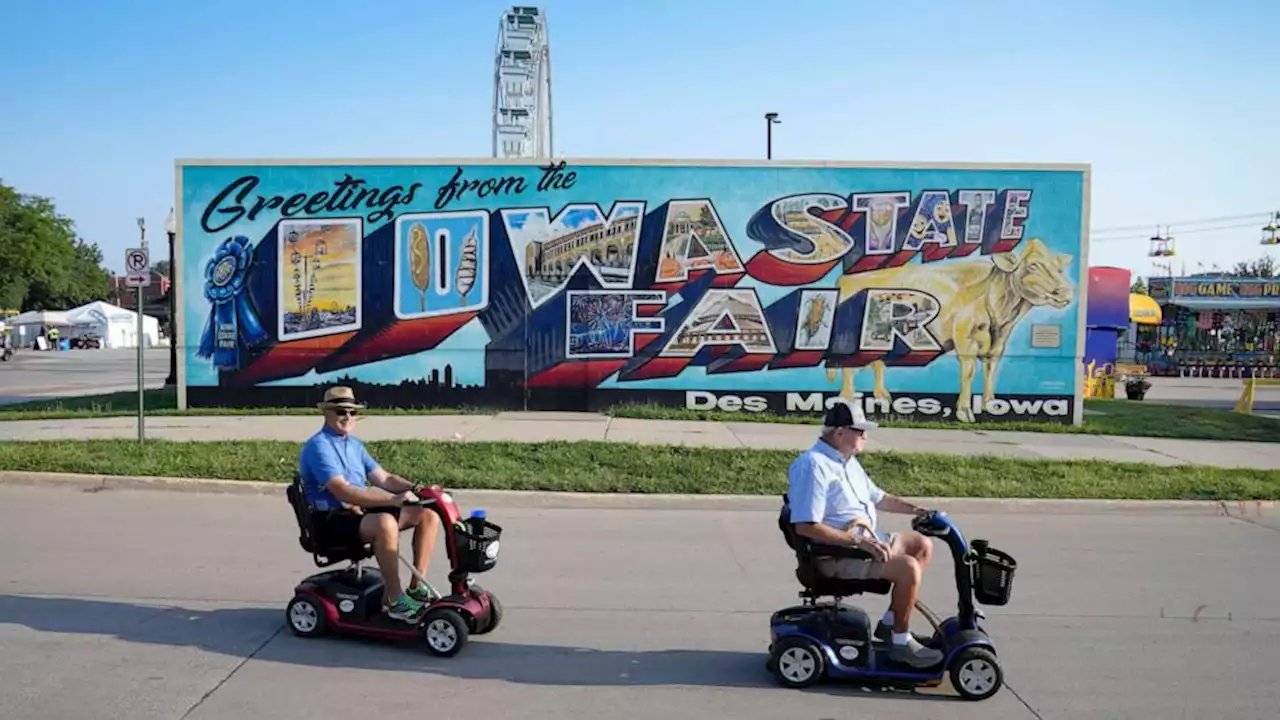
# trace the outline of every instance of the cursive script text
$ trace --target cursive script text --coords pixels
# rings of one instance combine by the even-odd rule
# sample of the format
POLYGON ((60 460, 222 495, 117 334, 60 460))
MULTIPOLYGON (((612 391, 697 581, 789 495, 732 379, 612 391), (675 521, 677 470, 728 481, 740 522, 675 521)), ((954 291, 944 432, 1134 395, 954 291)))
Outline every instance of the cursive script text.
POLYGON ((335 189, 310 193, 297 193, 290 195, 256 196, 250 203, 249 198, 262 180, 256 175, 248 175, 238 178, 218 193, 202 214, 201 225, 207 233, 218 233, 242 219, 253 221, 264 211, 278 209, 282 217, 291 217, 300 213, 311 215, 322 212, 342 212, 362 209, 373 210, 366 215, 368 221, 376 223, 394 216, 396 206, 410 204, 422 183, 413 183, 407 190, 399 184, 382 189, 367 186, 366 181, 346 174, 343 179, 334 183, 335 189))
MULTIPOLYGON (((480 179, 463 177, 464 173, 462 167, 457 167, 451 179, 437 190, 435 209, 444 209, 451 203, 463 198, 466 193, 471 192, 480 198, 499 195, 518 195, 526 191, 528 185, 523 177, 516 175, 480 179)), ((563 161, 539 168, 542 173, 536 184, 536 190, 541 193, 550 190, 563 190, 572 188, 578 178, 575 171, 565 171, 567 163, 563 161)))

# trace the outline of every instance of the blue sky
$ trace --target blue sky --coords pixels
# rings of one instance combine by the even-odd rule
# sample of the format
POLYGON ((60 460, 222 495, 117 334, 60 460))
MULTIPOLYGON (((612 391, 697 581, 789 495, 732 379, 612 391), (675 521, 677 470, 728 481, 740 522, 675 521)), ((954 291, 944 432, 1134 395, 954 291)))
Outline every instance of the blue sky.
MULTIPOLYGON (((1093 168, 1091 265, 1118 265, 1148 275, 1147 236, 1166 223, 1179 238, 1174 271, 1259 257, 1264 213, 1280 209, 1280 52, 1280 3, 1238 1, 1218 5, 1196 0, 933 2, 654 0, 626 4, 586 0, 543 1, 551 27, 556 146, 568 157, 760 158, 765 153, 764 111, 779 111, 782 124, 774 128, 774 156, 783 159, 1092 162, 1093 168), (1244 215, 1251 217, 1181 226, 1175 223, 1244 215)), ((475 0, 450 4, 410 0, 369 3, 291 0, 182 3, 147 0, 0 2, 7 32, 0 48, 0 178, 26 192, 51 196, 120 272, 125 248, 137 240, 136 216, 147 218, 149 239, 163 247, 163 221, 172 202, 175 157, 485 157, 489 153, 492 59, 502 2, 475 0)))

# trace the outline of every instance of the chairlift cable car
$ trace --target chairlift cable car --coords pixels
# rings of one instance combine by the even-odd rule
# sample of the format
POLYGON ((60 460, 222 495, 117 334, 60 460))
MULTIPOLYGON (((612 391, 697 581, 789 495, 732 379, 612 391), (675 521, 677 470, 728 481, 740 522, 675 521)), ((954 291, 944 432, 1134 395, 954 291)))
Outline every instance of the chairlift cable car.
POLYGON ((1175 255, 1174 240, 1173 236, 1161 236, 1158 226, 1157 231, 1155 235, 1150 238, 1150 244, 1149 257, 1170 257, 1175 255))
POLYGON ((1272 214, 1269 224, 1262 228, 1263 235, 1260 244, 1265 245, 1280 245, 1280 210, 1272 214))

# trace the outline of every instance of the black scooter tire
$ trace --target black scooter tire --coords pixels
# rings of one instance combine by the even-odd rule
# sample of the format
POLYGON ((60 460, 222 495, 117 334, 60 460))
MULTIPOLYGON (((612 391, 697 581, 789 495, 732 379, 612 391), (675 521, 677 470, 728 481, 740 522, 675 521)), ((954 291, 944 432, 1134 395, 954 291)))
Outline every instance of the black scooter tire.
POLYGON ((490 616, 490 621, 482 631, 478 631, 477 634, 484 634, 492 632, 498 628, 503 616, 503 607, 497 596, 490 592, 486 592, 490 602, 491 607, 490 616))
POLYGON ((452 608, 437 607, 427 610, 421 621, 420 632, 422 642, 428 651, 437 656, 448 657, 456 655, 467 643, 469 636, 468 624, 460 612, 452 608), (453 642, 448 642, 450 634, 453 642), (433 638, 441 644, 437 645, 433 638))
POLYGON ((990 647, 972 646, 962 650, 953 657, 950 667, 950 677, 953 687, 962 698, 969 701, 980 701, 992 697, 1001 689, 1003 682, 1003 672, 996 655, 990 647), (976 690, 965 686, 965 666, 972 666, 971 671, 989 676, 989 686, 976 690))
POLYGON ((326 634, 328 629, 326 619, 321 605, 309 596, 299 594, 291 600, 286 609, 286 622, 294 634, 301 637, 316 637, 326 634))
POLYGON ((778 683, 785 687, 797 689, 809 687, 823 680, 826 674, 826 665, 823 654, 819 647, 808 639, 797 637, 786 637, 781 640, 771 649, 768 666, 778 683), (812 670, 807 674, 788 674, 787 668, 782 667, 784 659, 790 663, 795 661, 812 665, 812 670))

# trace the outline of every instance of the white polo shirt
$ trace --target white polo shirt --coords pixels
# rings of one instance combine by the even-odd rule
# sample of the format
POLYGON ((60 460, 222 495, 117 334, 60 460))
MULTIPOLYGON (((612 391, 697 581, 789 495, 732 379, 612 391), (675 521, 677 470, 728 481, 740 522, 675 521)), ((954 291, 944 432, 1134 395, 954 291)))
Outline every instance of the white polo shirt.
POLYGON ((855 518, 864 518, 874 530, 878 530, 876 504, 884 498, 885 493, 871 480, 854 455, 845 461, 835 449, 822 440, 818 440, 813 447, 803 453, 790 465, 788 473, 788 495, 792 522, 819 522, 843 531, 855 518))

